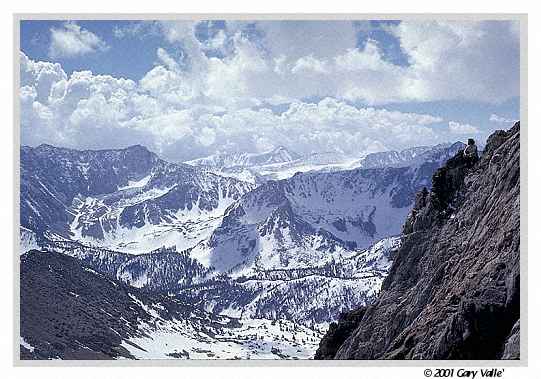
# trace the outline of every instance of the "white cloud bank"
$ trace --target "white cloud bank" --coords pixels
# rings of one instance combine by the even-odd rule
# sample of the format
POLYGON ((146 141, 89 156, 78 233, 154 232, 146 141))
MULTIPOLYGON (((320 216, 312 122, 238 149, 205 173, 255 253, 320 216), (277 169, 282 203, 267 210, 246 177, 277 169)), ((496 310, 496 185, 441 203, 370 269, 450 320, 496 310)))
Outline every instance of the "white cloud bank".
POLYGON ((228 41, 234 46, 233 53, 223 59, 207 58, 204 53, 205 46, 194 35, 195 22, 162 22, 161 27, 169 42, 178 43, 192 64, 182 73, 187 77, 198 79, 197 93, 229 106, 270 99, 301 99, 314 96, 359 101, 374 105, 395 102, 455 100, 478 101, 496 103, 517 96, 519 92, 519 39, 516 22, 491 21, 479 22, 431 22, 409 21, 385 28, 398 40, 403 53, 408 59, 410 65, 400 66, 387 61, 378 42, 370 39, 362 48, 356 48, 356 24, 341 21, 307 22, 274 21, 256 22, 254 28, 263 34, 260 43, 255 43, 241 32, 244 23, 228 23, 227 37, 221 34, 219 39, 223 45, 228 41))
MULTIPOLYGON (((348 105, 348 100, 377 105, 393 102, 452 100, 498 102, 518 95, 518 37, 513 23, 503 22, 456 23, 432 22, 408 22, 387 28, 398 39, 410 63, 407 67, 395 65, 385 60, 377 41, 368 41, 362 49, 355 48, 355 29, 352 23, 306 23, 262 22, 255 25, 265 36, 257 42, 242 33, 243 23, 229 23, 226 29, 204 44, 195 37, 195 24, 190 22, 165 22, 158 25, 165 37, 181 50, 179 61, 163 47, 156 50, 158 64, 138 82, 85 72, 77 72, 68 77, 59 64, 34 62, 21 53, 21 72, 22 142, 32 145, 44 142, 80 148, 119 147, 140 142, 169 159, 183 160, 227 150, 262 151, 277 145, 284 145, 301 153, 335 150, 353 154, 454 140, 461 136, 479 132, 475 126, 450 122, 445 126, 443 119, 435 115, 395 112, 373 108, 348 105), (209 47, 231 52, 220 58, 204 54, 209 47), (272 112, 272 105, 284 104, 286 110, 281 113, 272 112), (323 98, 316 103, 306 102, 305 98, 323 98)), ((69 23, 65 29, 69 32, 82 31, 69 23)))
MULTIPOLYGON (((337 99, 326 98, 316 103, 292 102, 284 113, 274 113, 269 108, 252 109, 248 108, 230 109, 213 105, 192 104, 188 107, 178 106, 190 97, 185 88, 175 86, 177 74, 165 70, 171 77, 158 76, 164 81, 149 80, 150 73, 140 83, 86 72, 78 72, 68 77, 58 64, 34 62, 21 53, 21 121, 23 142, 29 144, 48 143, 83 148, 119 147, 140 142, 171 159, 186 159, 209 154, 219 150, 232 150, 263 151, 277 145, 285 145, 301 153, 336 150, 357 155, 369 151, 409 146, 423 142, 437 142, 438 136, 430 125, 442 122, 441 118, 429 115, 388 111, 383 109, 353 107, 337 99)), ((152 70, 162 72, 163 67, 152 70)))
POLYGON ((103 40, 93 33, 81 27, 76 22, 65 22, 61 28, 51 28, 51 42, 49 48, 49 57, 53 59, 62 58, 70 58, 95 52, 107 50, 108 46, 103 40))

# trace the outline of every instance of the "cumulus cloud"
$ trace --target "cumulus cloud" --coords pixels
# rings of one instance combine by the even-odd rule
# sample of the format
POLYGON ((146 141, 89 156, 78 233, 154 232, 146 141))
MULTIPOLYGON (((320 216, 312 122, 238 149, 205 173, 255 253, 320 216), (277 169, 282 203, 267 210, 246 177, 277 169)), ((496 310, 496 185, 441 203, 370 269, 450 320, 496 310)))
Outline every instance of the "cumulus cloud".
MULTIPOLYGON (((78 148, 120 147, 140 142, 171 160, 186 160, 221 151, 263 151, 281 144, 301 153, 320 151, 339 151, 354 155, 374 151, 453 141, 465 135, 482 133, 476 126, 442 119, 436 115, 386 111, 384 107, 386 103, 455 100, 496 103, 519 95, 518 39, 515 22, 407 22, 387 26, 386 30, 395 37, 408 61, 408 65, 398 65, 387 60, 378 41, 370 39, 360 46, 356 41, 358 25, 348 22, 228 22, 223 25, 206 25, 209 38, 202 40, 197 35, 198 23, 190 21, 165 21, 145 25, 160 30, 168 44, 156 50, 156 65, 137 82, 86 72, 75 72, 68 76, 59 64, 32 61, 21 53, 21 75, 22 141, 31 145, 44 142, 78 148), (370 106, 354 106, 363 103, 370 106)), ((73 34, 91 33, 72 23, 67 23, 62 29, 73 34)), ((116 31, 117 38, 124 38, 138 26, 116 31)))
POLYGON ((94 75, 89 71, 76 72, 68 77, 58 64, 34 62, 21 53, 21 69, 22 85, 20 93, 22 112, 21 124, 24 143, 32 145, 44 142, 78 148, 122 147, 140 142, 171 160, 186 160, 220 151, 263 151, 278 145, 284 145, 300 153, 320 151, 339 151, 354 155, 384 149, 396 149, 419 144, 439 142, 442 137, 433 126, 444 121, 440 117, 426 114, 406 113, 369 107, 356 107, 338 99, 326 98, 316 103, 294 101, 281 113, 264 106, 260 107, 226 108, 212 103, 190 104, 192 96, 179 85, 181 75, 158 65, 139 82, 102 75, 94 75))
POLYGON ((451 133, 458 134, 462 134, 466 135, 477 134, 480 132, 478 128, 472 125, 468 124, 462 124, 454 121, 450 121, 448 124, 449 129, 451 133))
POLYGON ((208 155, 218 151, 266 151, 278 145, 286 146, 295 151, 306 154, 313 152, 330 151, 338 151, 357 156, 367 152, 387 149, 402 148, 420 143, 436 143, 440 136, 432 130, 432 125, 441 122, 441 118, 429 115, 395 112, 372 108, 358 108, 334 99, 326 98, 315 104, 300 102, 291 104, 285 112, 278 114, 267 108, 255 109, 242 109, 226 112, 215 112, 211 109, 188 109, 133 122, 138 127, 154 131, 155 136, 160 136, 155 142, 162 153, 169 157, 176 153, 175 159, 189 159, 194 156, 208 155))
POLYGON ((85 55, 86 54, 107 50, 108 46, 102 39, 95 34, 83 28, 73 21, 67 21, 59 28, 51 28, 51 40, 49 48, 49 57, 53 59, 60 58, 68 58, 85 55))
POLYGON ((518 21, 448 22, 424 22, 406 21, 392 28, 410 62, 405 78, 409 88, 406 92, 412 99, 425 100, 460 99, 474 101, 499 102, 519 95, 519 39, 515 31, 518 21))
POLYGON ((157 56, 162 63, 171 71, 180 71, 180 66, 176 60, 169 55, 169 54, 166 50, 162 48, 158 48, 157 51, 157 56))
POLYGON ((434 22, 408 21, 385 28, 396 39, 408 61, 408 65, 398 65, 386 59, 379 41, 368 40, 360 48, 357 42, 357 25, 351 22, 339 21, 287 21, 229 22, 209 39, 201 42, 195 35, 197 23, 185 21, 160 23, 168 43, 177 44, 186 62, 183 82, 191 78, 197 83, 199 95, 211 97, 213 101, 244 106, 256 99, 269 102, 273 98, 298 99, 327 96, 375 105, 398 102, 452 100, 479 101, 493 103, 501 102, 519 95, 519 45, 516 30, 517 22, 508 21, 458 22, 434 22), (230 53, 222 58, 209 57, 205 54, 209 44, 222 49, 227 45, 230 53), (233 87, 231 93, 222 89, 233 87))
POLYGON ((285 20, 283 21, 260 21, 255 24, 257 29, 261 30, 264 36, 264 42, 266 50, 274 57, 285 56, 294 61, 304 57, 312 56, 318 59, 330 59, 344 53, 348 49, 355 47, 357 43, 357 29, 354 23, 349 21, 297 21, 285 20))

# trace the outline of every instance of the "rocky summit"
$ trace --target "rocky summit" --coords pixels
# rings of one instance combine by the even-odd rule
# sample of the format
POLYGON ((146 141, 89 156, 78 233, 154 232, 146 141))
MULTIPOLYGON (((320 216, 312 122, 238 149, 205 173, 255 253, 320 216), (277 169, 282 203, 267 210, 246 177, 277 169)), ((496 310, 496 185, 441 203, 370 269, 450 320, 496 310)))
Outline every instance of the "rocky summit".
POLYGON ((434 174, 431 191, 420 192, 403 228, 402 243, 379 296, 373 304, 342 315, 337 322, 332 324, 317 350, 315 359, 516 359, 520 358, 520 148, 520 125, 518 121, 510 130, 497 132, 490 136, 481 158, 473 165, 468 164, 460 152, 434 174))

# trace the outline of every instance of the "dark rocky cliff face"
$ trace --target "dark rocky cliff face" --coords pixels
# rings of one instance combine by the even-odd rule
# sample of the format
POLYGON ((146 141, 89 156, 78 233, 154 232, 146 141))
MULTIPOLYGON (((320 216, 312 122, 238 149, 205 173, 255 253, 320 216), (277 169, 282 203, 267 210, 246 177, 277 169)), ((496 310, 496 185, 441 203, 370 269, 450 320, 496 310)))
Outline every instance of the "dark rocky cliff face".
POLYGON ((519 343, 520 329, 519 315, 520 231, 520 124, 516 123, 508 132, 499 131, 489 137, 483 157, 472 168, 466 165, 460 152, 433 175, 433 191, 418 194, 415 206, 405 223, 403 242, 388 276, 383 284, 381 294, 374 304, 342 316, 338 324, 334 324, 321 342, 315 358, 320 359, 518 359, 520 355, 519 343))

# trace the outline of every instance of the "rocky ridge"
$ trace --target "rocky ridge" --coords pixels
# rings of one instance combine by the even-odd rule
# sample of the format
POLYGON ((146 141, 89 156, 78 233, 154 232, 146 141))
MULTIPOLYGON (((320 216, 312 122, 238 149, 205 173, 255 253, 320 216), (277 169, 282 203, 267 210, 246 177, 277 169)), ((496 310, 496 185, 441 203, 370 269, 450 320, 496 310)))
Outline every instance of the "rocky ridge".
POLYGON ((520 355, 519 339, 520 331, 520 122, 508 131, 498 131, 489 137, 483 156, 472 168, 468 167, 460 152, 434 174, 432 191, 420 192, 404 226, 402 243, 388 276, 384 281, 380 295, 373 305, 360 308, 341 316, 338 324, 333 324, 321 342, 315 359, 518 359, 520 355))

